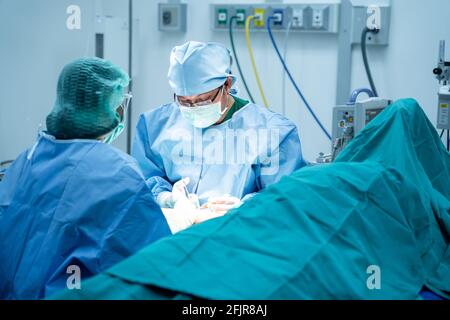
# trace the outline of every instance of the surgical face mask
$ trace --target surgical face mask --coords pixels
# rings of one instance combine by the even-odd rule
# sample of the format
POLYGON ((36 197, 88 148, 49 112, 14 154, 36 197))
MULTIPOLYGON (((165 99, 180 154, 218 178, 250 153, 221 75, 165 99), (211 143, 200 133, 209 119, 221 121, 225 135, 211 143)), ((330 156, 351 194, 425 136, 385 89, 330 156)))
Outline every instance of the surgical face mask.
POLYGON ((120 136, 124 129, 125 125, 124 126, 125 117, 128 107, 130 101, 132 96, 130 94, 126 94, 125 97, 124 102, 117 108, 121 109, 120 116, 120 121, 117 127, 112 131, 104 138, 103 142, 107 144, 111 144, 120 136))
POLYGON ((179 104, 179 106, 182 116, 194 126, 198 128, 206 128, 211 126, 217 122, 223 115, 226 111, 226 109, 222 111, 222 105, 221 101, 223 96, 223 86, 222 91, 221 97, 218 102, 201 105, 199 106, 187 107, 179 104))
POLYGON ((123 131, 124 129, 124 125, 123 123, 119 123, 119 125, 102 141, 107 144, 112 144, 120 135, 123 131))

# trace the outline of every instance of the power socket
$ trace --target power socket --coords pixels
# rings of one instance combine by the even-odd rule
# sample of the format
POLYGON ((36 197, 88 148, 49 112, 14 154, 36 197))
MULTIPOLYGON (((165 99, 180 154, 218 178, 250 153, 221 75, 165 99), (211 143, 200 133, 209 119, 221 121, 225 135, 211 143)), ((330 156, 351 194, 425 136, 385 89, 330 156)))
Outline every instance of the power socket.
POLYGON ((353 18, 351 40, 352 38, 352 44, 361 44, 361 36, 362 32, 365 27, 376 26, 380 28, 380 31, 376 34, 369 34, 367 37, 367 45, 379 45, 384 46, 389 44, 390 19, 391 9, 389 5, 380 5, 377 10, 370 10, 370 7, 361 5, 359 6, 354 6, 352 14, 353 18))
POLYGON ((265 11, 265 9, 260 8, 256 8, 255 11, 254 15, 255 17, 254 22, 254 26, 257 27, 264 27, 265 25, 264 17, 265 11))
POLYGON ((320 29, 324 27, 324 9, 320 8, 313 8, 312 13, 312 28, 316 29, 320 29))
POLYGON ((294 8, 292 12, 292 23, 291 27, 294 28, 303 28, 304 26, 304 9, 302 8, 294 8))
POLYGON ((217 23, 220 25, 226 25, 228 20, 228 10, 226 9, 220 9, 218 10, 217 19, 217 23))
POLYGON ((281 9, 276 9, 274 10, 273 11, 273 15, 272 13, 273 19, 272 19, 274 26, 282 26, 283 24, 284 15, 284 11, 281 9))
POLYGON ((239 25, 243 25, 245 24, 246 14, 246 10, 244 9, 237 9, 236 12, 236 24, 239 25))
POLYGON ((181 3, 158 3, 158 30, 165 32, 169 31, 172 32, 186 32, 187 18, 187 4, 181 3))

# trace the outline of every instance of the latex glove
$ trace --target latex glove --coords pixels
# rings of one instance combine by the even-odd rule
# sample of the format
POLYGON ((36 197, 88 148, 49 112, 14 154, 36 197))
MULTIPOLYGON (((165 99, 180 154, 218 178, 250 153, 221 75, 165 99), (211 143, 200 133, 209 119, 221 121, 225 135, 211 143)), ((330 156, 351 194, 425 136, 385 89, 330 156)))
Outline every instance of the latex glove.
POLYGON ((235 197, 229 195, 225 195, 220 197, 215 197, 208 199, 208 202, 201 208, 208 208, 214 213, 219 215, 223 215, 227 213, 231 209, 239 207, 242 203, 243 202, 239 199, 235 197))
POLYGON ((157 197, 157 203, 163 208, 175 208, 178 201, 182 200, 186 200, 191 201, 194 206, 199 207, 199 202, 197 196, 193 194, 188 193, 187 189, 187 185, 188 185, 190 181, 189 176, 178 181, 173 185, 172 192, 161 192, 157 197))
POLYGON ((213 212, 209 209, 200 209, 192 207, 192 202, 181 200, 177 204, 174 209, 167 208, 163 208, 162 210, 168 224, 173 234, 177 233, 190 227, 195 224, 199 224, 205 221, 222 216, 223 214, 213 212))
MULTIPOLYGON (((186 229, 195 224, 198 224, 208 220, 223 216, 227 211, 223 210, 219 210, 215 207, 215 203, 210 205, 215 208, 213 211, 205 206, 199 209, 198 203, 198 199, 196 195, 191 194, 189 197, 181 197, 176 203, 173 209, 167 209, 163 208, 163 212, 165 216, 170 228, 173 233, 176 233, 182 230, 186 229)), ((231 199, 228 196, 225 200, 226 204, 235 203, 240 199, 231 199)), ((224 199, 218 201, 220 204, 224 199)))
POLYGON ((175 203, 180 200, 183 199, 189 199, 189 194, 187 191, 187 186, 190 182, 190 178, 189 177, 185 177, 174 184, 172 190, 172 196, 173 200, 175 203))
POLYGON ((173 208, 175 204, 172 197, 172 192, 166 191, 162 192, 157 195, 156 201, 161 208, 173 208))
POLYGON ((198 197, 194 194, 189 194, 188 197, 180 197, 176 202, 174 206, 174 209, 180 211, 187 210, 185 211, 198 210, 199 208, 199 202, 198 197))

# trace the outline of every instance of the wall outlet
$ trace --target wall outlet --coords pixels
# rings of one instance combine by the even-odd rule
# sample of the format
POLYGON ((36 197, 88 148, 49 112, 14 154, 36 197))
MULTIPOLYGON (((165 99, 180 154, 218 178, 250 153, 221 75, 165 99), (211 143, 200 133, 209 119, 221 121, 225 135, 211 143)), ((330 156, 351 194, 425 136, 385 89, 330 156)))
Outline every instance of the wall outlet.
POLYGON ((280 9, 276 9, 274 10, 273 11, 273 15, 272 13, 273 18, 272 20, 274 25, 277 26, 281 26, 283 25, 284 15, 284 10, 280 9))
POLYGON ((246 14, 246 10, 244 9, 237 9, 236 12, 236 24, 239 25, 243 25, 245 24, 246 14))
POLYGON ((218 9, 217 14, 217 23, 220 25, 226 25, 228 20, 228 10, 226 9, 218 9))
POLYGON ((292 12, 292 27, 295 28, 303 28, 304 26, 304 9, 302 8, 294 8, 292 12))
POLYGON ((158 3, 158 27, 159 31, 172 31, 185 32, 187 23, 187 4, 183 3, 158 3))
POLYGON ((265 9, 260 8, 255 9, 254 17, 255 15, 254 23, 255 27, 264 27, 265 25, 265 20, 264 14, 265 16, 265 9))
POLYGON ((324 9, 322 8, 313 8, 312 13, 312 28, 316 29, 320 29, 324 27, 324 9))
POLYGON ((388 45, 389 43, 390 20, 391 8, 389 5, 383 5, 375 7, 373 6, 365 6, 362 5, 358 6, 354 6, 352 10, 352 17, 353 21, 352 26, 352 44, 361 44, 361 36, 362 32, 365 27, 377 27, 381 30, 376 34, 369 34, 367 37, 367 45, 388 45))

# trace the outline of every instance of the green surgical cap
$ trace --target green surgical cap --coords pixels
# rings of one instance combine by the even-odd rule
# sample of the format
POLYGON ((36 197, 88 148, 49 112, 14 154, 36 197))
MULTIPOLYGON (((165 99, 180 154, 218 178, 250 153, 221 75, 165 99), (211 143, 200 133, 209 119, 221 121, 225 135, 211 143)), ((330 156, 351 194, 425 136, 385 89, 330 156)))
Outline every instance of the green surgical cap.
POLYGON ((119 124, 119 116, 116 111, 117 107, 121 104, 124 98, 124 89, 129 85, 129 76, 119 67, 106 60, 95 58, 83 58, 71 62, 63 68, 58 81, 56 102, 52 111, 47 117, 46 123, 48 133, 59 139, 94 139, 110 132, 119 124))

